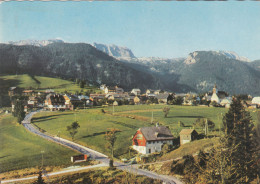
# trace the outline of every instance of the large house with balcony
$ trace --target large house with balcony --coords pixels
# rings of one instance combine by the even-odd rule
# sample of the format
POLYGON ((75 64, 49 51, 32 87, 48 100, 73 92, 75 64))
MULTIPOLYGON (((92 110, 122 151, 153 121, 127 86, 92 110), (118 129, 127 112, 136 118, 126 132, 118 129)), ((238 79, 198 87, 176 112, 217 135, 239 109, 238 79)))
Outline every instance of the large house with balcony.
POLYGON ((159 126, 157 125, 153 127, 143 127, 137 130, 137 131, 133 137, 132 142, 133 140, 133 149, 137 150, 139 153, 144 154, 148 154, 161 151, 164 144, 168 144, 173 145, 173 140, 174 138, 169 128, 165 126, 159 126))
POLYGON ((46 96, 45 103, 45 108, 46 108, 52 111, 55 110, 62 110, 66 109, 65 100, 63 95, 55 94, 50 94, 46 96))

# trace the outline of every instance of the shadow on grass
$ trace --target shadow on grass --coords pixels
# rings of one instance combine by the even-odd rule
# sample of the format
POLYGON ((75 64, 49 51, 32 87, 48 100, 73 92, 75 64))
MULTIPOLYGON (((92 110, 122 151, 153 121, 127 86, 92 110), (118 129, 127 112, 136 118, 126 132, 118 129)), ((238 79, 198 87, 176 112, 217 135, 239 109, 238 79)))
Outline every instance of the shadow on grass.
POLYGON ((34 118, 32 118, 32 122, 34 123, 35 122, 39 122, 48 120, 57 119, 55 117, 63 116, 66 115, 70 115, 74 113, 61 113, 63 114, 53 115, 45 116, 34 118))
POLYGON ((169 116, 166 118, 205 118, 202 116, 169 116))
POLYGON ((95 133, 94 133, 91 135, 82 136, 81 138, 86 138, 100 135, 105 135, 106 133, 106 131, 101 132, 95 133))
POLYGON ((0 159, 2 159, 10 156, 11 155, 7 155, 0 157, 0 159))
POLYGON ((135 129, 137 129, 140 128, 134 125, 121 122, 115 121, 107 121, 118 125, 124 126, 128 128, 135 129))

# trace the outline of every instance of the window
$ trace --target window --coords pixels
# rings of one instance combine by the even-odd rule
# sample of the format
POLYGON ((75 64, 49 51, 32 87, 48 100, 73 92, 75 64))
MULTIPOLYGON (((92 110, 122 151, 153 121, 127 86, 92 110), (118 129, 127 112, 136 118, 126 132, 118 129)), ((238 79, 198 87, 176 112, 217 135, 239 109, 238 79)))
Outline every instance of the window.
POLYGON ((137 139, 142 140, 143 139, 143 135, 142 134, 138 134, 137 137, 137 139))

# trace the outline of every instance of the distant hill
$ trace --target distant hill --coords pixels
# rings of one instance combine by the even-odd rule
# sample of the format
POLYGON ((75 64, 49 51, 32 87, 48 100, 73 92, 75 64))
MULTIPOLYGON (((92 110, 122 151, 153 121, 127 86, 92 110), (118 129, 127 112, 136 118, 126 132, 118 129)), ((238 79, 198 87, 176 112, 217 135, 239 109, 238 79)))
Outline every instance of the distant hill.
POLYGON ((249 63, 248 64, 255 69, 259 71, 260 71, 260 60, 257 60, 253 61, 249 63))
POLYGON ((0 44, 0 74, 21 74, 25 73, 35 75, 47 76, 65 78, 63 79, 78 78, 83 79, 87 81, 91 84, 98 85, 104 83, 108 85, 119 85, 127 89, 137 87, 142 89, 154 87, 159 89, 160 85, 156 79, 149 73, 145 73, 133 68, 98 50, 89 44, 81 43, 53 43, 42 47, 34 46, 30 45, 18 46, 10 44, 0 44))

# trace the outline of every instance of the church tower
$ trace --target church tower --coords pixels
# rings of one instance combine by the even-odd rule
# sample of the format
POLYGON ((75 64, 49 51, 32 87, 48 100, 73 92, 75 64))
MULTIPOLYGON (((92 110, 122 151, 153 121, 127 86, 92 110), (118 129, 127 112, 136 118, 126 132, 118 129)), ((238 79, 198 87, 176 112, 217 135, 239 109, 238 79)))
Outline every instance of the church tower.
POLYGON ((216 102, 218 105, 220 102, 219 98, 217 94, 218 92, 216 84, 215 84, 213 89, 213 93, 211 98, 211 102, 216 102))
POLYGON ((216 83, 213 88, 213 95, 214 93, 217 94, 218 92, 216 83))

